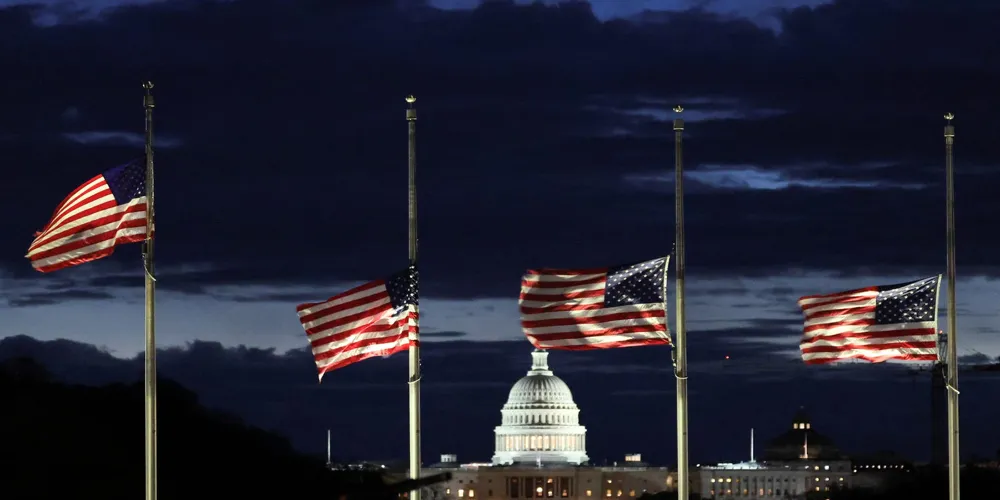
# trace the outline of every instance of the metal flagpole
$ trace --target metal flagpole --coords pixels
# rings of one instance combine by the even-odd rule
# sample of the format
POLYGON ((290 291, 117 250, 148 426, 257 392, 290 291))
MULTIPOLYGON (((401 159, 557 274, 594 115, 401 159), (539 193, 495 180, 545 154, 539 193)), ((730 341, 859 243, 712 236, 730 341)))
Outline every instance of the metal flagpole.
MULTIPOLYGON (((420 383, 421 375, 419 337, 419 317, 417 323, 417 334, 411 338, 409 349, 409 470, 411 479, 418 479, 420 475, 421 464, 420 439, 420 383)), ((416 266, 418 253, 416 183, 416 151, 415 147, 416 125, 417 116, 413 105, 417 99, 411 95, 406 97, 408 108, 406 112, 406 118, 408 125, 408 194, 409 244, 409 262, 411 266, 416 266)), ((410 500, 420 500, 420 490, 416 489, 410 492, 410 500)))
POLYGON ((146 206, 146 239, 144 243, 143 256, 145 283, 145 368, 144 372, 145 386, 145 474, 146 500, 155 500, 157 496, 157 447, 156 424, 157 405, 156 378, 155 309, 154 244, 155 216, 154 201, 153 123, 152 118, 154 103, 152 93, 153 83, 148 81, 143 84, 145 91, 144 103, 145 115, 146 206))
POLYGON ((944 116, 948 123, 944 130, 946 150, 946 174, 947 260, 948 293, 947 302, 948 325, 947 360, 948 421, 949 475, 949 500, 960 500, 959 417, 958 363, 957 344, 956 307, 956 273, 954 195, 954 178, 953 157, 954 127, 950 124, 955 115, 949 113, 944 116))
POLYGON ((678 114, 673 126, 675 133, 675 224, 676 314, 675 371, 677 390, 676 408, 677 412, 677 484, 678 500, 689 500, 688 436, 687 366, 686 350, 685 301, 684 297, 685 257, 682 146, 684 123, 680 115, 684 110, 680 105, 673 109, 678 114))

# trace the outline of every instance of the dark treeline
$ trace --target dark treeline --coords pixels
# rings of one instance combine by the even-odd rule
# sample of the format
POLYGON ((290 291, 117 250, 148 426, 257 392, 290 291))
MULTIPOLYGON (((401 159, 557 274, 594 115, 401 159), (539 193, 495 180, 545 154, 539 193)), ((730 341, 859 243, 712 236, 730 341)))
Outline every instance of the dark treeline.
MULTIPOLYGON (((144 498, 143 383, 91 387, 54 382, 43 366, 32 360, 21 358, 0 363, 0 498, 35 499, 99 498, 108 500, 144 498)), ((382 484, 381 477, 329 472, 321 459, 299 455, 284 438, 244 424, 237 418, 203 408, 193 393, 170 381, 160 380, 158 390, 159 499, 273 498, 277 499, 358 497, 375 498, 395 498, 382 484)))
MULTIPOLYGON (((878 490, 859 489, 834 491, 826 494, 818 493, 810 496, 808 500, 886 500, 940 500, 949 498, 947 469, 943 467, 923 467, 906 474, 901 474, 888 480, 884 486, 878 490)), ((961 475, 961 498, 972 500, 1000 498, 1000 470, 969 465, 963 468, 961 475)))
MULTIPOLYGON (((888 477, 882 487, 876 490, 870 489, 848 489, 825 492, 812 492, 805 496, 807 500, 946 500, 948 496, 948 484, 947 469, 939 467, 916 468, 913 472, 888 477)), ((983 500, 1000 498, 1000 470, 968 466, 963 469, 961 480, 962 497, 971 500, 983 500)), ((677 492, 663 492, 644 495, 639 500, 677 500, 677 492)), ((698 494, 691 494, 690 500, 702 500, 698 494)))

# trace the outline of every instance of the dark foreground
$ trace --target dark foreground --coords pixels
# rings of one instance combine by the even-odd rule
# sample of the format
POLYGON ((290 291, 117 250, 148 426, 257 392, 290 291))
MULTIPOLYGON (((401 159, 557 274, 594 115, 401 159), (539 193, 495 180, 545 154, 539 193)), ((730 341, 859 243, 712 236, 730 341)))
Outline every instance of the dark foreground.
MULTIPOLYGON (((56 499, 89 498, 134 500, 144 498, 143 384, 96 387, 69 385, 53 381, 43 367, 30 359, 15 359, 0 365, 0 499, 56 499)), ((297 454, 285 438, 246 425, 237 418, 203 408, 193 393, 165 379, 158 386, 159 498, 163 500, 243 498, 278 499, 315 498, 397 498, 397 494, 384 484, 380 475, 368 473, 332 473, 321 460, 297 454)))
MULTIPOLYGON (((96 387, 65 384, 53 381, 48 372, 33 360, 21 358, 0 362, 0 499, 60 499, 89 498, 134 500, 143 498, 144 482, 143 415, 143 384, 96 387)), ((298 454, 284 437, 245 425, 240 419, 201 407, 195 394, 165 379, 159 384, 159 499, 164 500, 183 499, 187 500, 232 498, 293 500, 297 498, 397 499, 399 492, 409 489, 387 485, 379 473, 329 472, 322 460, 298 454)), ((947 472, 941 468, 922 468, 890 480, 881 491, 852 490, 824 493, 807 500, 947 500, 947 472)), ((963 500, 992 500, 1000 498, 1000 469, 967 466, 962 475, 963 500)), ((664 493, 645 497, 649 500, 676 500, 676 493, 664 493)))

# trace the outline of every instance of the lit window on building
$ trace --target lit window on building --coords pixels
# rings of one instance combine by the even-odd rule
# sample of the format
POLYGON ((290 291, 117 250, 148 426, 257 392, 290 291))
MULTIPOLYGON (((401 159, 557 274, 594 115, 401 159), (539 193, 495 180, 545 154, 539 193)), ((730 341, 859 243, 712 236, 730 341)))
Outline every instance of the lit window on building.
POLYGON ((635 497, 636 495, 636 494, 635 490, 630 490, 629 492, 629 496, 631 497, 635 497))
POLYGON ((591 497, 592 495, 592 490, 588 490, 590 489, 586 490, 586 495, 587 497, 591 497))
POLYGON ((609 488, 607 491, 606 489, 606 497, 610 497, 612 496, 612 492, 609 488))
POLYGON ((623 495, 623 491, 622 490, 618 490, 617 495, 617 497, 621 497, 623 495))
POLYGON ((471 498, 475 497, 475 493, 473 489, 470 489, 468 492, 468 497, 471 498))
MULTIPOLYGON (((465 493, 464 489, 459 489, 458 492, 458 496, 459 498, 463 498, 465 493)), ((155 231, 155 226, 154 229, 155 231)))

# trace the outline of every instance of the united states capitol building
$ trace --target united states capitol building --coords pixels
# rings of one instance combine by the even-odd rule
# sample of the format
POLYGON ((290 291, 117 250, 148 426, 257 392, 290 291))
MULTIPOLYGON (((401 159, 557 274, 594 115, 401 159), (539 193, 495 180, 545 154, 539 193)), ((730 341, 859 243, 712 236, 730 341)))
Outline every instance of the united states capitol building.
MULTIPOLYGON (((566 383, 554 374, 548 365, 548 352, 537 350, 531 353, 531 369, 511 387, 506 404, 501 408, 501 423, 495 429, 494 455, 489 463, 461 463, 454 454, 441 455, 441 462, 422 468, 421 475, 426 476, 448 471, 453 475, 449 482, 424 489, 423 500, 481 499, 485 500, 560 499, 603 500, 676 490, 676 474, 663 467, 653 467, 643 463, 640 454, 626 455, 612 466, 590 466, 586 447, 587 428, 580 424, 579 410, 566 383)), ((831 440, 814 429, 807 413, 801 408, 785 432, 766 443, 760 461, 756 460, 752 433, 750 429, 750 460, 745 462, 695 465, 690 472, 691 492, 704 499, 723 500, 746 498, 771 499, 800 499, 815 493, 821 498, 837 489, 858 486, 875 487, 880 483, 882 472, 900 469, 902 465, 875 465, 854 463, 841 453, 831 440), (871 468, 879 472, 871 478, 862 478, 862 474, 871 468)))
POLYGON ((580 424, 579 409, 567 384, 553 373, 548 364, 548 352, 536 350, 531 353, 532 363, 528 373, 514 384, 501 411, 501 424, 495 428, 495 451, 490 463, 460 463, 455 455, 442 455, 441 462, 422 469, 421 475, 437 474, 446 470, 452 473, 451 481, 431 488, 424 496, 426 500, 459 498, 464 499, 582 499, 636 497, 646 493, 674 490, 674 477, 667 468, 651 467, 643 463, 639 454, 626 455, 623 462, 611 467, 587 466, 589 458, 586 451, 586 427, 580 424))

